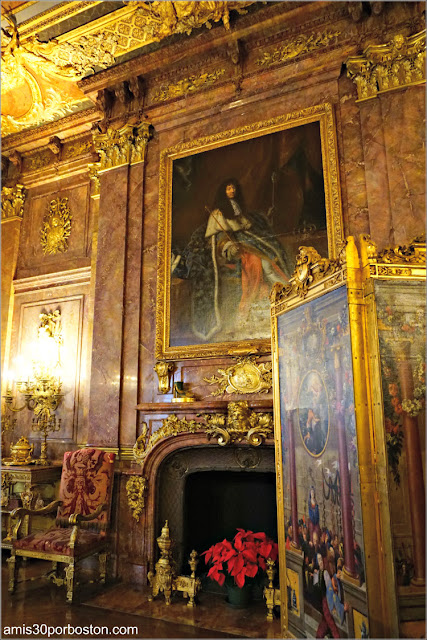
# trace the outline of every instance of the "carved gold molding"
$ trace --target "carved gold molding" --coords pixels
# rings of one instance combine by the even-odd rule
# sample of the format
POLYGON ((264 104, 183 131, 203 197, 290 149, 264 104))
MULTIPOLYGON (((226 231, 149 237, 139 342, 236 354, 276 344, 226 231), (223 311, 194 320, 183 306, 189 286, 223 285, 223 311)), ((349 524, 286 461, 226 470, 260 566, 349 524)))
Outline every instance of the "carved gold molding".
POLYGON ((218 369, 218 375, 214 375, 209 378, 206 377, 202 379, 209 384, 218 384, 218 389, 214 390, 210 395, 215 396, 226 394, 237 394, 266 393, 272 388, 272 366, 271 362, 257 364, 257 358, 252 355, 247 357, 239 358, 236 363, 224 369, 218 369))
POLYGON ((382 93, 404 87, 425 82, 425 43, 426 31, 424 30, 409 37, 399 34, 395 35, 389 43, 381 45, 371 45, 366 48, 361 56, 350 57, 346 60, 347 74, 356 84, 359 101, 373 98, 382 93))
POLYGON ((66 252, 68 248, 68 238, 71 232, 71 224, 72 216, 68 204, 68 198, 60 198, 58 197, 50 202, 48 213, 45 215, 41 231, 41 243, 44 254, 55 254, 59 252, 66 252))
POLYGON ((270 299, 273 304, 277 304, 287 298, 294 296, 304 299, 308 293, 309 287, 329 277, 343 268, 344 260, 343 251, 337 259, 330 260, 322 257, 313 247, 309 247, 301 246, 296 259, 296 268, 288 284, 284 285, 279 283, 274 284, 271 294, 270 299))
POLYGON ((24 203, 26 195, 26 191, 22 184, 17 184, 13 187, 3 187, 1 191, 2 219, 2 223, 14 219, 22 220, 24 203))
POLYGON ((192 75, 186 78, 180 80, 173 84, 160 87, 153 96, 153 101, 165 101, 173 98, 177 98, 189 94, 208 88, 215 84, 225 73, 225 68, 221 68, 210 73, 204 72, 197 75, 192 75))
POLYGON ((93 140, 95 148, 100 156, 100 160, 98 172, 100 173, 123 165, 134 164, 145 161, 145 157, 147 144, 151 137, 150 125, 147 121, 136 126, 128 124, 116 130, 109 128, 105 134, 93 132, 93 140))
POLYGON ((167 393, 170 389, 169 375, 171 371, 173 371, 174 366, 173 363, 162 361, 157 361, 154 367, 154 370, 158 377, 158 389, 159 393, 163 394, 167 393))
POLYGON ((368 266, 370 275, 374 277, 400 278, 405 277, 425 277, 426 261, 426 252, 425 233, 423 235, 413 240, 407 245, 400 245, 383 249, 379 252, 376 243, 371 239, 369 235, 363 235, 360 237, 362 262, 364 267, 368 266))
POLYGON ((126 483, 126 488, 128 499, 128 505, 132 513, 133 518, 138 522, 145 506, 145 492, 147 488, 147 479, 141 476, 131 476, 126 483))
POLYGON ((261 67, 269 67, 278 63, 282 63, 318 49, 326 47, 335 42, 341 33, 340 31, 326 31, 322 33, 320 32, 309 34, 303 34, 289 41, 284 45, 269 52, 265 52, 256 60, 256 64, 261 67))
POLYGON ((268 437, 273 435, 273 417, 271 413, 258 413, 250 409, 247 401, 240 402, 230 402, 228 405, 228 412, 226 416, 222 414, 206 414, 204 417, 206 424, 205 430, 207 434, 208 438, 213 437, 217 438, 219 446, 223 446, 244 440, 254 446, 259 446, 268 437))
MULTIPOLYGON (((230 11, 236 11, 240 14, 246 13, 245 7, 252 5, 253 1, 208 2, 203 0, 198 2, 160 1, 151 2, 135 1, 122 8, 96 20, 91 24, 85 25, 73 31, 71 38, 67 35, 72 43, 78 37, 97 31, 116 36, 117 40, 116 57, 176 34, 183 34, 190 35, 193 30, 205 26, 210 29, 214 22, 222 22, 226 30, 230 30, 230 11)), ((59 36, 58 40, 62 40, 65 36, 59 36)))
POLYGON ((162 427, 156 431, 147 439, 147 425, 143 422, 141 435, 138 438, 133 448, 133 453, 135 461, 142 466, 148 454, 158 442, 168 437, 175 436, 181 433, 193 433, 204 430, 204 424, 193 420, 188 420, 184 418, 179 418, 175 415, 171 415, 164 419, 162 427))

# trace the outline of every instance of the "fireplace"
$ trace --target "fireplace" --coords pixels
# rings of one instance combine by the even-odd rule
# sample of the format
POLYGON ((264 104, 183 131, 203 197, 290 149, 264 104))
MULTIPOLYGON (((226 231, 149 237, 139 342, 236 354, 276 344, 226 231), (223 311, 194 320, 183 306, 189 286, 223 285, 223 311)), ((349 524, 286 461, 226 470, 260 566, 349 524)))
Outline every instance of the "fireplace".
MULTIPOLYGON (((277 541, 277 528, 274 448, 268 444, 257 448, 246 446, 234 446, 229 448, 202 446, 180 449, 172 453, 163 460, 157 474, 156 531, 158 536, 165 520, 169 520, 170 534, 174 541, 173 556, 179 573, 188 573, 188 557, 193 548, 200 553, 219 540, 233 538, 237 527, 265 532, 277 541)), ((201 574, 204 570, 204 561, 201 557, 199 568, 201 574)), ((209 580, 203 588, 216 585, 209 580)))

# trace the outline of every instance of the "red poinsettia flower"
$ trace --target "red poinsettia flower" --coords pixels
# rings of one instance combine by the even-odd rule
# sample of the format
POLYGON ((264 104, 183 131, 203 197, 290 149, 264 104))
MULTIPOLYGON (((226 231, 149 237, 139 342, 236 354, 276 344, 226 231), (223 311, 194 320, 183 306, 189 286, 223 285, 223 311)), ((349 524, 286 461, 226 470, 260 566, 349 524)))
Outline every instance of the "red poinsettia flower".
POLYGON ((222 586, 227 576, 232 577, 237 586, 243 587, 246 578, 255 578, 260 570, 264 571, 267 567, 266 560, 270 558, 275 562, 278 555, 278 545, 262 532, 256 533, 237 528, 237 532, 232 542, 227 540, 217 543, 204 552, 206 564, 211 563, 212 565, 208 572, 208 576, 222 586))

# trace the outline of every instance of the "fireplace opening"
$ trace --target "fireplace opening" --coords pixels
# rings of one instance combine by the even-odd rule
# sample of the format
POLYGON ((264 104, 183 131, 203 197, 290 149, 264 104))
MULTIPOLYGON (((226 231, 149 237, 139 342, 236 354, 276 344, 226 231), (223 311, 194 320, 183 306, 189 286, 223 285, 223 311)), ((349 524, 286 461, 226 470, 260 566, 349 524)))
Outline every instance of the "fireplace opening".
MULTIPOLYGON (((188 558, 193 548, 200 554, 214 544, 226 538, 231 541, 238 528, 255 532, 264 531, 268 536, 277 541, 276 483, 275 474, 270 472, 220 471, 208 471, 190 474, 186 479, 184 491, 184 513, 183 542, 184 558, 188 558)), ((218 585, 211 580, 203 580, 203 590, 218 591, 218 585)), ((202 576, 207 573, 208 567, 201 556, 198 573, 202 576)))

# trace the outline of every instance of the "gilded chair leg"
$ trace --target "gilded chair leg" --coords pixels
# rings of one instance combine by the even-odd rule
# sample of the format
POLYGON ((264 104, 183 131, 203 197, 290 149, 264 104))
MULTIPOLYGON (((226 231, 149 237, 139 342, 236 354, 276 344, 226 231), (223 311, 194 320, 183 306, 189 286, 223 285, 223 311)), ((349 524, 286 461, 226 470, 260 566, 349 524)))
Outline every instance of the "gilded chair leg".
POLYGON ((103 553, 99 553, 99 564, 100 578, 100 582, 104 585, 106 581, 107 567, 107 563, 108 553, 106 552, 101 552, 103 553))
POLYGON ((72 563, 68 564, 65 570, 65 578, 66 582, 67 592, 66 599, 67 597, 67 603, 71 604, 73 600, 74 592, 75 568, 74 560, 72 563))
POLYGON ((16 555, 12 552, 11 556, 7 560, 9 568, 9 592, 14 593, 17 580, 18 568, 16 561, 16 555))

